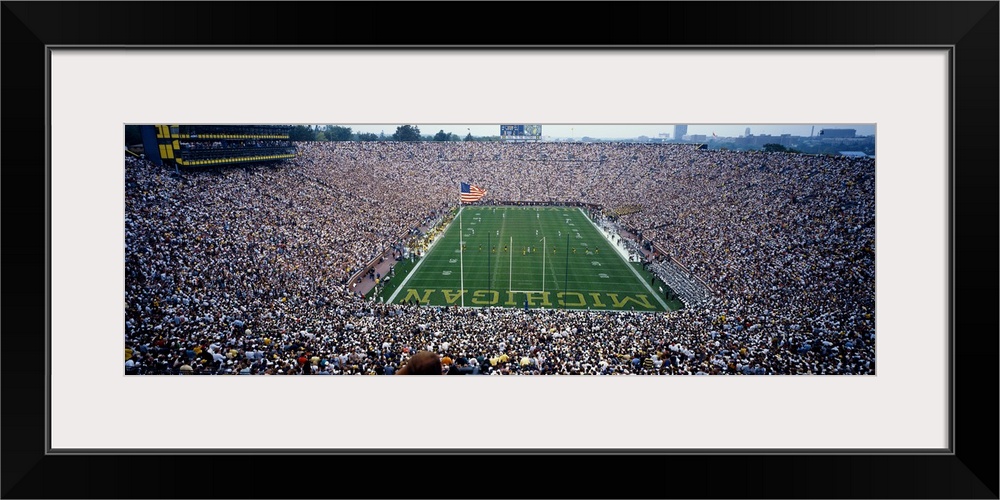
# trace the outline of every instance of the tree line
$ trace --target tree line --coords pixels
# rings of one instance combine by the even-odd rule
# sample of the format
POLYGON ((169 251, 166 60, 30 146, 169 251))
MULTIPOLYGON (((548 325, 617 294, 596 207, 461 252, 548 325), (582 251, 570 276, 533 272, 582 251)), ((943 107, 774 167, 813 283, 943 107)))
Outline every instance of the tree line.
POLYGON ((469 133, 463 138, 457 134, 446 132, 442 129, 433 135, 422 135, 418 125, 401 125, 390 135, 386 135, 384 131, 379 134, 367 132, 354 132, 351 127, 335 125, 317 126, 295 125, 290 132, 290 139, 294 141, 406 141, 413 142, 426 141, 449 142, 472 141, 500 141, 500 136, 486 136, 476 137, 469 133))

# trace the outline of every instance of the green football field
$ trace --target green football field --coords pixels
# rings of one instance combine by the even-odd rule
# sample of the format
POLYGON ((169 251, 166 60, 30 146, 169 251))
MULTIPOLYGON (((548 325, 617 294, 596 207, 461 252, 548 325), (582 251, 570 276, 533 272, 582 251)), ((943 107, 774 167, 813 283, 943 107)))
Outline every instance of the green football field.
POLYGON ((678 308, 676 302, 666 303, 661 281, 651 286, 650 275, 642 271, 641 264, 628 262, 580 208, 571 207, 515 207, 467 206, 462 208, 441 237, 434 242, 425 256, 411 268, 393 277, 393 286, 383 291, 386 302, 447 306, 456 305, 470 307, 498 306, 524 308, 562 308, 602 310, 664 311, 678 308))

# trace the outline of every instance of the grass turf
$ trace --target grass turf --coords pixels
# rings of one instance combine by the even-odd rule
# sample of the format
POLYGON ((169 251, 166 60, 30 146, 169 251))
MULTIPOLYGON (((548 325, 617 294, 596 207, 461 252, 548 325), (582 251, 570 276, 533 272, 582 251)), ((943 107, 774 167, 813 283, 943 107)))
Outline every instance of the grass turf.
POLYGON ((639 265, 627 262, 581 210, 574 207, 513 207, 467 206, 415 266, 402 274, 400 268, 382 294, 387 302, 448 306, 454 305, 524 307, 526 300, 529 308, 561 308, 603 310, 664 311, 679 308, 677 301, 665 302, 660 283, 650 286, 650 277, 639 265), (465 250, 460 252, 460 231, 465 250))

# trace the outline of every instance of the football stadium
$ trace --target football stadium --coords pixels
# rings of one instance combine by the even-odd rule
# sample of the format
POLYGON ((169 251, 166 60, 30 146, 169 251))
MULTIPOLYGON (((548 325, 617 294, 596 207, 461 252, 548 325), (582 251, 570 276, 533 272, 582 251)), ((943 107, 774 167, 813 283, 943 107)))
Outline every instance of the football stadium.
POLYGON ((611 242, 608 235, 592 222, 582 208, 550 206, 478 206, 461 209, 419 263, 402 278, 402 283, 393 289, 386 300, 391 303, 440 305, 483 306, 561 308, 656 311, 670 310, 665 300, 666 291, 656 291, 655 277, 643 269, 638 257, 625 254, 624 249, 611 242))
POLYGON ((502 125, 492 138, 422 137, 401 125, 392 136, 356 133, 331 125, 320 138, 315 127, 284 125, 141 125, 125 131, 125 373, 148 375, 699 375, 875 375, 875 161, 873 157, 772 151, 711 149, 702 141, 546 141, 539 125, 502 125))

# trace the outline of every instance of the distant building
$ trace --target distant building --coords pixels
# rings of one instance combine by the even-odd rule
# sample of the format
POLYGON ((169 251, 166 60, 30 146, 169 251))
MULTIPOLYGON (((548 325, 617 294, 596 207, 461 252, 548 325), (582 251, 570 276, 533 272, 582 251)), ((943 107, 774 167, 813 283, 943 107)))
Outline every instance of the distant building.
POLYGON ((746 127, 745 132, 745 137, 749 137, 751 135, 751 131, 750 127, 746 127))
POLYGON ((703 134, 693 134, 689 136, 689 140, 695 142, 705 142, 707 139, 707 135, 703 134))
POLYGON ((856 129, 821 129, 819 135, 823 138, 856 138, 856 129))
POLYGON ((674 131, 674 135, 675 139, 679 141, 682 140, 687 133, 688 129, 688 125, 675 125, 674 131))

